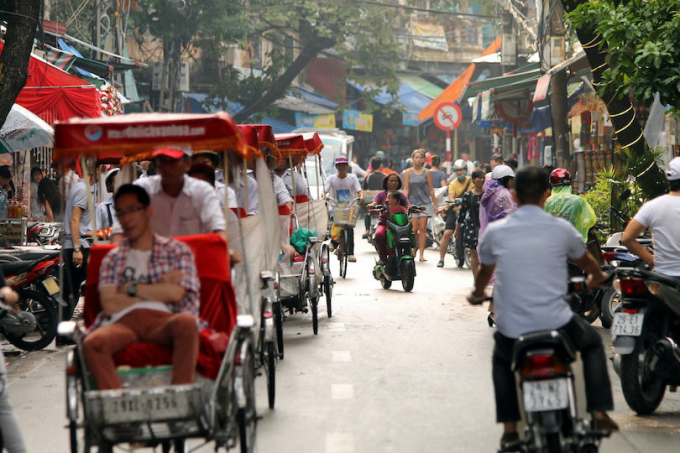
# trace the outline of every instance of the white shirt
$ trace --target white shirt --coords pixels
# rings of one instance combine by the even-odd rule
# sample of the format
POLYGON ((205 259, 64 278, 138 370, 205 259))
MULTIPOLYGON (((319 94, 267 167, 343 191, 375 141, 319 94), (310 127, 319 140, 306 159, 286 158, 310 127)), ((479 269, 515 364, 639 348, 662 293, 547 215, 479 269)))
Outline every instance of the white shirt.
POLYGON ((117 220, 115 213, 115 208, 113 204, 113 198, 100 203, 97 206, 95 211, 96 213, 96 225, 97 229, 105 229, 111 227, 117 220), (111 215, 112 222, 109 222, 109 212, 111 215))
MULTIPOLYGON (((184 187, 178 197, 174 198, 166 194, 161 187, 161 178, 158 174, 145 178, 137 180, 133 183, 144 188, 150 196, 153 213, 151 220, 151 227, 153 232, 164 237, 171 237, 209 233, 215 231, 224 231, 226 225, 223 213, 222 203, 216 195, 215 188, 206 182, 184 175, 184 187)), ((123 233, 118 221, 112 229, 112 234, 123 233)))
POLYGON ((525 205, 507 217, 489 224, 480 241, 478 250, 481 263, 485 265, 495 265, 494 306, 496 324, 500 333, 509 338, 515 338, 532 331, 561 328, 573 318, 573 311, 563 298, 568 291, 568 279, 567 260, 582 258, 586 250, 581 235, 567 220, 553 217, 535 205, 525 205))
POLYGON ((252 175, 252 170, 247 170, 247 178, 241 178, 240 180, 238 189, 234 188, 233 182, 230 186, 236 193, 238 202, 238 206, 246 210, 247 215, 255 215, 259 214, 258 199, 258 183, 252 175), (247 180, 248 200, 248 207, 245 206, 245 180, 247 180))
POLYGON ((639 223, 651 229, 654 243, 654 271, 666 275, 675 277, 680 276, 680 197, 669 195, 663 195, 645 203, 634 217, 639 223))
POLYGON ((366 171, 361 168, 358 164, 354 162, 350 162, 351 172, 358 178, 365 177, 367 173, 366 171))
POLYGON ((325 187, 325 192, 336 201, 330 201, 333 211, 339 205, 343 205, 352 202, 356 195, 361 189, 360 184, 357 177, 348 173, 345 178, 341 178, 336 174, 332 175, 326 180, 325 187))
POLYGON ((284 205, 287 203, 293 203, 294 201, 291 195, 288 191, 284 182, 282 178, 277 175, 272 171, 270 171, 271 176, 273 185, 273 189, 276 196, 277 205, 284 205))
POLYGON ((473 162, 471 161, 465 161, 465 163, 467 167, 467 176, 471 176, 473 172, 474 172, 476 168, 473 162))
POLYGON ((285 171, 282 177, 284 183, 286 188, 291 195, 293 195, 293 177, 295 184, 295 196, 305 195, 311 198, 307 182, 297 171, 293 171, 291 177, 291 171, 289 167, 285 171))

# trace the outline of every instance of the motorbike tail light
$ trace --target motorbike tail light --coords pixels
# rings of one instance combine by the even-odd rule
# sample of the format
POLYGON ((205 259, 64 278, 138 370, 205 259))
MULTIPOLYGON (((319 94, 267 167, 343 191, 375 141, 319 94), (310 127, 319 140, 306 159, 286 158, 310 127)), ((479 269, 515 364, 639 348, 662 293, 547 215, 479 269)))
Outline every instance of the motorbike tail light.
POLYGON ((638 313, 638 309, 636 308, 624 308, 624 312, 627 313, 632 314, 636 314, 638 313))
POLYGON ((536 354, 527 356, 522 365, 520 372, 521 376, 529 378, 549 378, 566 372, 566 368, 563 362, 558 357, 551 353, 546 354, 536 354))
POLYGON ((621 294, 624 296, 634 296, 647 294, 649 291, 646 284, 644 280, 631 278, 623 278, 625 279, 620 279, 619 283, 621 294))
POLYGON ((661 296, 662 290, 662 289, 661 285, 657 282, 646 282, 646 286, 649 291, 653 294, 657 296, 661 296))

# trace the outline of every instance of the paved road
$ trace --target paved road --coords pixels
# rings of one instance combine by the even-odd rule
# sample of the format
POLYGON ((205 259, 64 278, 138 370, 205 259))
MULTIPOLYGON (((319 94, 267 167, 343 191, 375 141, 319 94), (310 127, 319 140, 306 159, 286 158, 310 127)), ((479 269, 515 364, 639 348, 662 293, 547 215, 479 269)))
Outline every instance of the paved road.
MULTIPOLYGON (((258 426, 258 451, 263 452, 315 452, 325 453, 358 452, 494 452, 502 429, 494 423, 494 407, 491 371, 492 330, 486 325, 486 308, 468 306, 464 299, 472 284, 470 270, 452 269, 450 257, 445 269, 437 269, 437 253, 428 251, 426 263, 418 263, 414 292, 405 294, 397 281, 391 290, 383 290, 370 274, 374 256, 365 241, 357 241, 358 263, 350 263, 346 280, 339 279, 335 288, 333 318, 329 319, 321 309, 319 335, 313 336, 310 315, 290 315, 285 324, 286 358, 278 364, 276 409, 268 410, 266 402, 266 387, 263 377, 257 380, 258 412, 263 416, 258 426)), ((51 347, 41 352, 8 357, 9 389, 31 452, 63 452, 68 450, 64 403, 64 350, 51 347)), ((616 406, 613 415, 623 430, 602 444, 602 452, 677 452, 680 433, 680 396, 669 393, 654 416, 636 417, 628 408, 623 399, 618 379, 611 370, 616 406)), ((610 340, 608 332, 597 325, 607 345, 610 340)), ((197 451, 214 451, 208 445, 197 451)), ((337 274, 337 261, 333 259, 333 271, 337 274)))

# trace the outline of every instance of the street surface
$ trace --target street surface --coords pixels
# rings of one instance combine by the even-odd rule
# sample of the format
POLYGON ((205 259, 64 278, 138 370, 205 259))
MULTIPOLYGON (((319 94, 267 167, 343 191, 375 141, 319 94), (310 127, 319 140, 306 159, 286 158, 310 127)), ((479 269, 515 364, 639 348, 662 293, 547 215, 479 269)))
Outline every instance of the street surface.
MULTIPOLYGON (((400 282, 394 282, 391 290, 383 290, 370 274, 376 253, 360 238, 361 230, 357 228, 357 263, 349 263, 347 279, 338 279, 337 260, 332 256, 332 269, 337 280, 333 301, 333 319, 325 316, 325 300, 321 302, 319 335, 312 335, 311 314, 289 316, 285 323, 285 359, 278 364, 276 408, 272 411, 267 408, 265 378, 257 379, 258 412, 262 417, 258 426, 258 451, 283 453, 400 452, 495 452, 502 428, 496 424, 491 374, 492 329, 488 328, 486 307, 472 307, 463 299, 472 287, 471 270, 454 268, 449 255, 444 269, 437 269, 438 251, 427 251, 428 262, 417 264, 417 275, 413 293, 403 293, 400 282)), ((10 398, 19 418, 29 452, 61 453, 69 450, 65 416, 64 369, 66 348, 52 346, 40 352, 7 356, 10 398)), ((680 447, 680 395, 669 392, 653 416, 638 417, 625 405, 618 378, 610 366, 616 409, 612 414, 622 430, 603 442, 601 452, 677 452, 680 447)), ((595 324, 607 346, 611 343, 608 331, 601 328, 598 320, 595 324)), ((202 452, 214 451, 211 444, 196 450, 202 452)))

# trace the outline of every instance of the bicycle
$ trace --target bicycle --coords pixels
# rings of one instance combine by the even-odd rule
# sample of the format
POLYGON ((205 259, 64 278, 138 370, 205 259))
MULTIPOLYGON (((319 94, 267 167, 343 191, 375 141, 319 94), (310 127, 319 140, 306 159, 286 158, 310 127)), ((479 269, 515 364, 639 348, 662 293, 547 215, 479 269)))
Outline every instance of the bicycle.
MULTIPOLYGON (((357 197, 349 204, 337 207, 333 216, 333 228, 340 228, 337 239, 338 244, 336 251, 338 257, 340 276, 346 278, 347 267, 348 259, 350 255, 346 253, 346 245, 351 241, 350 234, 356 224, 357 218, 357 208, 356 203, 360 203, 362 199, 357 197)), ((330 198, 328 200, 336 201, 330 198)))

